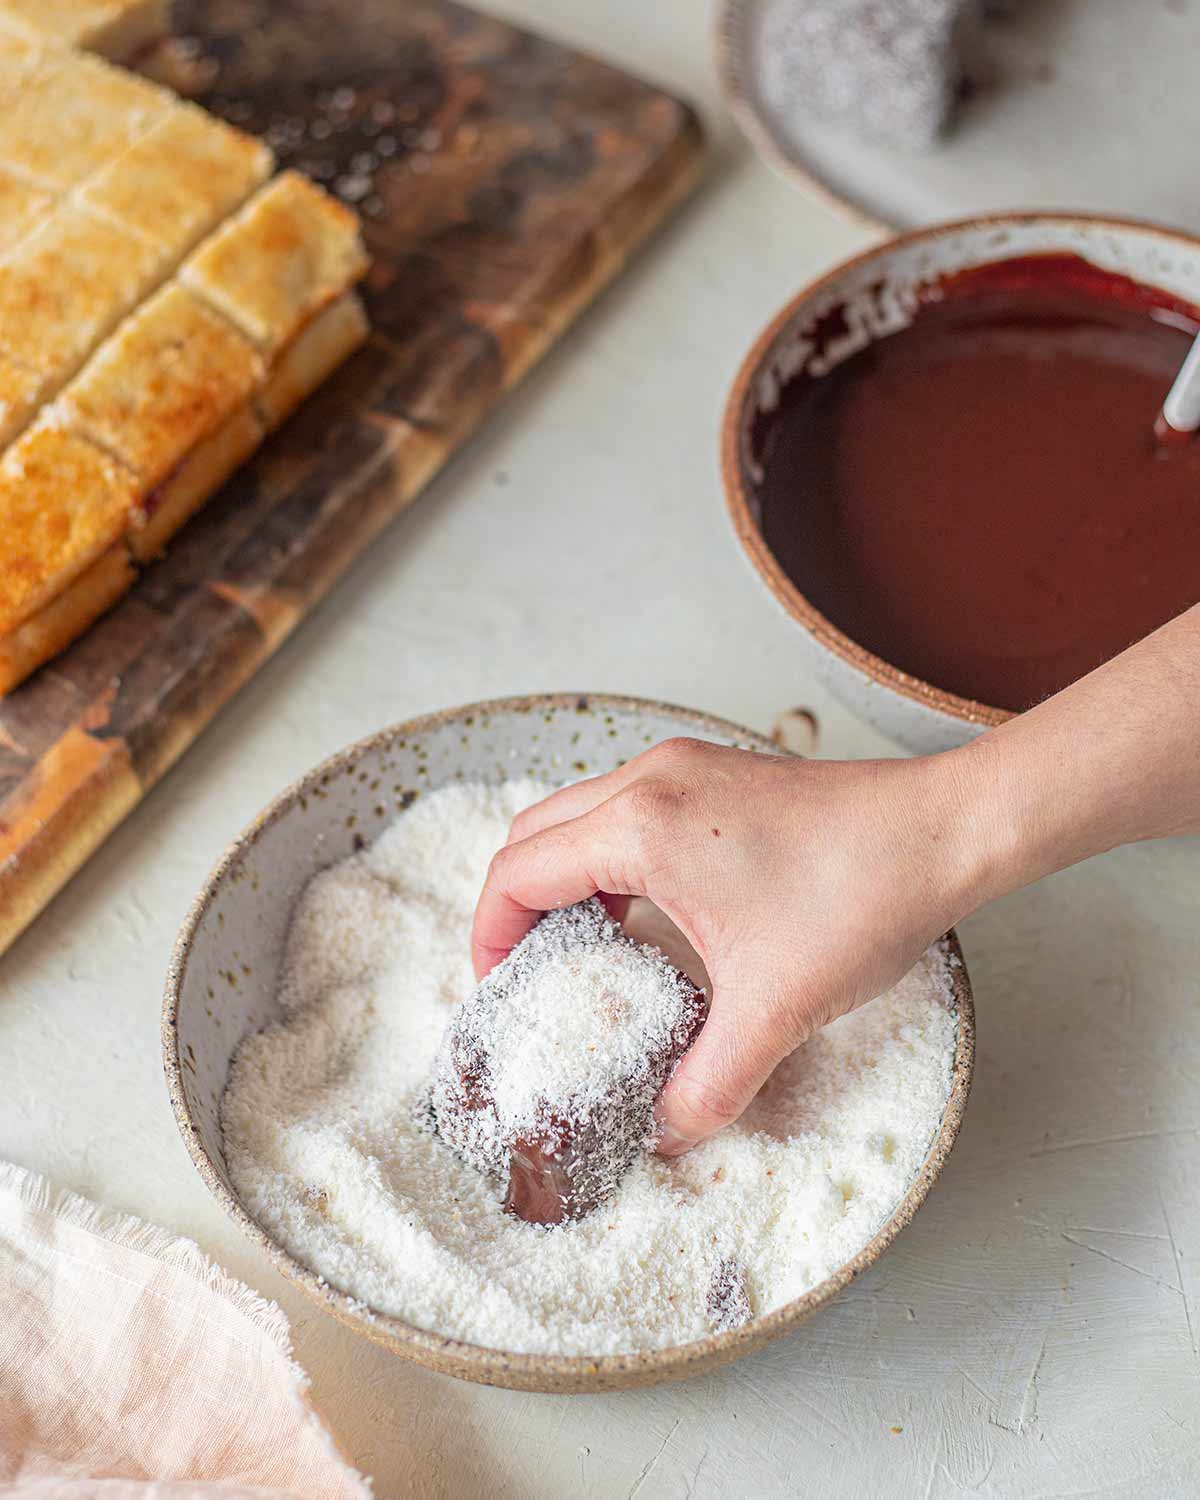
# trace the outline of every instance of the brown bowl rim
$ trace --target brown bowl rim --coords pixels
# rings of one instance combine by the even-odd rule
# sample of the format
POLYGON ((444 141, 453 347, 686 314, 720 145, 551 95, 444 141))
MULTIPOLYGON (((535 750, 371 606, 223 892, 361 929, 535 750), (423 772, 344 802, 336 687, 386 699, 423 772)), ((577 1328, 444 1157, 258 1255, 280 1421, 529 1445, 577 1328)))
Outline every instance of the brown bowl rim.
POLYGON ((194 1167, 221 1207, 282 1275, 359 1334, 433 1370, 476 1382, 540 1392, 582 1392, 634 1387, 688 1377, 746 1355, 790 1329, 831 1300, 881 1255, 916 1213, 940 1173, 958 1135, 972 1082, 975 1047, 975 1018, 970 980, 955 931, 944 935, 957 1022, 957 1036, 951 1086, 942 1119, 918 1174, 881 1229, 850 1261, 808 1293, 734 1330, 661 1350, 598 1356, 511 1353, 450 1338, 374 1311, 364 1318, 355 1299, 326 1283, 277 1244, 225 1186, 194 1125, 183 1087, 178 1022, 180 998, 197 929, 226 878, 269 827, 281 819, 321 777, 342 771, 366 753, 400 739, 419 737, 471 713, 475 717, 568 708, 583 700, 605 712, 650 712, 677 720, 682 732, 712 733, 770 754, 786 753, 762 735, 717 716, 656 700, 602 693, 576 692, 498 698, 446 709, 384 728, 349 744, 285 787, 223 852, 190 905, 172 950, 165 981, 161 1025, 164 1070, 172 1111, 194 1167))
POLYGON ((1141 218, 1056 210, 1017 211, 965 216, 890 235, 845 258, 802 287, 774 315, 741 359, 725 402, 721 424, 719 465, 726 505, 737 539, 778 603, 833 655, 898 695, 973 726, 993 727, 1016 717, 1016 713, 958 695, 908 673, 862 646, 824 615, 791 580, 771 550, 753 516, 741 460, 739 436, 750 387, 771 349, 804 304, 854 269, 896 248, 972 229, 1037 224, 1079 224, 1118 230, 1141 230, 1200 249, 1200 236, 1141 218))

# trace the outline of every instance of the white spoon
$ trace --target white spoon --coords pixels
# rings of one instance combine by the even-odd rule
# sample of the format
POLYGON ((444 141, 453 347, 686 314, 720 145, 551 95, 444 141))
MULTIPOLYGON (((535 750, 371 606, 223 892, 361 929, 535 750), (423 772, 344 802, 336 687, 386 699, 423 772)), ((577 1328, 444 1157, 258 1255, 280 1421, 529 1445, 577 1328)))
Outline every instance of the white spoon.
POLYGON ((1155 433, 1161 443, 1189 439, 1200 427, 1200 335, 1197 335, 1164 402, 1155 424, 1155 433))

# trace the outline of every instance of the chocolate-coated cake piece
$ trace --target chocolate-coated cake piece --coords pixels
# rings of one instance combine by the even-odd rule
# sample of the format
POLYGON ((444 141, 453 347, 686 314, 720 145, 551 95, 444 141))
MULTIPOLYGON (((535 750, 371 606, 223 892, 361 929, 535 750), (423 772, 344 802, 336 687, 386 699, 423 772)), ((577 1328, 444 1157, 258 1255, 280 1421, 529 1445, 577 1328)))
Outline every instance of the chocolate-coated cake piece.
POLYGON ((706 1013, 706 997, 655 948, 632 941, 596 898, 548 913, 462 1004, 451 1020, 438 1055, 429 1107, 436 1132, 472 1166, 507 1183, 505 1209, 527 1222, 549 1225, 580 1218, 612 1194, 639 1153, 651 1148, 655 1134, 653 1104, 674 1067, 698 1033, 706 1013))

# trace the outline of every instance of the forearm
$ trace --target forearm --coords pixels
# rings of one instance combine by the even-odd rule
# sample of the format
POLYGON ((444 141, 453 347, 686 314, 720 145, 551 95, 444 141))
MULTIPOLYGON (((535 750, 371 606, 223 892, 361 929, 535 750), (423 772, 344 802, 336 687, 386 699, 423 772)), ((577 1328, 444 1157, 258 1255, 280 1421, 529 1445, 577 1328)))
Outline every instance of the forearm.
POLYGON ((1196 606, 1068 689, 947 757, 964 812, 965 868, 964 913, 1003 893, 1120 844, 1200 831, 1200 606, 1196 606))

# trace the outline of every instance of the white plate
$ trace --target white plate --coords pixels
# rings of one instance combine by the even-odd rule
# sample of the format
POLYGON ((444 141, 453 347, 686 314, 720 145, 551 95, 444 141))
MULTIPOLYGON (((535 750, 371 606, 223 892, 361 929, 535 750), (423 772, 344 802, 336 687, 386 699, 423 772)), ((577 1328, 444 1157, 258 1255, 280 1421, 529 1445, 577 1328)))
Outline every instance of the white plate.
POLYGON ((1009 0, 1006 19, 985 21, 980 42, 995 80, 966 102, 946 140, 928 152, 905 152, 859 142, 798 112, 787 118, 769 110, 758 90, 761 20, 768 7, 807 0, 726 0, 719 17, 719 57, 723 84, 738 121, 764 156, 788 178, 831 198, 853 215, 889 227, 905 227, 978 213, 1027 208, 1070 209, 1138 216, 1200 232, 1200 0, 1009 0))

